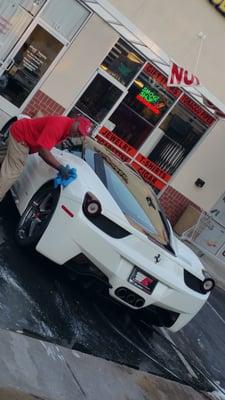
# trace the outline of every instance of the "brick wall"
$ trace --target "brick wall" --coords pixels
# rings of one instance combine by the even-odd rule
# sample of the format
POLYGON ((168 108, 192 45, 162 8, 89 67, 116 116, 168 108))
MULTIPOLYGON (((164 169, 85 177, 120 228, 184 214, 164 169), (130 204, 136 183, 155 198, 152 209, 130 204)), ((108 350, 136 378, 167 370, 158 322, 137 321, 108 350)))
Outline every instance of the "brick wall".
POLYGON ((173 227, 189 204, 196 208, 198 209, 200 208, 183 195, 177 191, 173 188, 169 186, 160 198, 160 202, 166 214, 172 225, 173 227))
POLYGON ((59 115, 63 114, 64 110, 65 110, 61 105, 57 103, 44 93, 40 90, 35 94, 30 102, 23 111, 23 113, 30 115, 32 117, 39 111, 46 115, 52 114, 50 115, 59 115))

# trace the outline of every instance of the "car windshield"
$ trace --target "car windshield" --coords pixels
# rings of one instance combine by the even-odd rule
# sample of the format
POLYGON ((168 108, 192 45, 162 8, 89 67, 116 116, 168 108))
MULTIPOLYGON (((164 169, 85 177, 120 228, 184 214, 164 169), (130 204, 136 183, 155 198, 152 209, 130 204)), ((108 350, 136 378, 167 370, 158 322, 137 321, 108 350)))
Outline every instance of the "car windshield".
POLYGON ((107 187, 112 196, 117 203, 120 207, 124 214, 135 223, 140 224, 146 230, 150 233, 155 235, 157 232, 153 224, 143 209, 134 196, 127 187, 124 183, 121 178, 112 168, 104 159, 104 165, 107 183, 107 187))
POLYGON ((126 165, 112 154, 109 150, 90 139, 88 141, 88 145, 85 150, 85 159, 94 170, 108 190, 132 226, 164 245, 169 245, 169 231, 165 220, 162 216, 161 211, 155 196, 150 188, 130 167, 126 165))

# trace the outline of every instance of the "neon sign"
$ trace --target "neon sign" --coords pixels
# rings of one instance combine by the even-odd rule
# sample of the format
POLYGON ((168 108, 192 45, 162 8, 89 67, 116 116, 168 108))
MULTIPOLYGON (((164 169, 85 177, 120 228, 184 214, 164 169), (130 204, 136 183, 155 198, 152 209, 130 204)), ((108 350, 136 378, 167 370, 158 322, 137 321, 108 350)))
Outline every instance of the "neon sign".
POLYGON ((143 87, 141 91, 136 97, 136 99, 147 107, 154 113, 158 115, 160 114, 159 103, 160 96, 159 96, 155 93, 146 87, 143 87))
POLYGON ((161 97, 157 95, 152 91, 146 87, 143 87, 140 93, 140 96, 144 98, 148 102, 154 104, 158 102, 160 98, 161 97))

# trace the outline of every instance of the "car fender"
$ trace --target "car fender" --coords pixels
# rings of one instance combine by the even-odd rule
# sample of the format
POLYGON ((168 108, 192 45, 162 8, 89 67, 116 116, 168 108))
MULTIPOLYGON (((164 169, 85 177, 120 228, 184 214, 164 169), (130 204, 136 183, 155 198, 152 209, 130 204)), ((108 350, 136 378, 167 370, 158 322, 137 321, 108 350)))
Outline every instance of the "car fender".
POLYGON ((37 154, 33 155, 29 155, 26 165, 21 175, 17 181, 12 188, 12 192, 15 198, 16 205, 20 214, 22 214, 26 208, 29 202, 33 196, 43 185, 52 180, 53 181, 56 175, 56 171, 51 167, 44 162, 37 154))
POLYGON ((79 211, 79 203, 65 196, 61 193, 56 209, 50 222, 48 226, 36 247, 36 250, 41 254, 50 259, 57 264, 61 265, 68 261, 77 255, 81 253, 81 250, 77 244, 72 240, 74 231, 74 219, 79 211), (63 234, 62 231, 62 226, 63 228, 63 234))

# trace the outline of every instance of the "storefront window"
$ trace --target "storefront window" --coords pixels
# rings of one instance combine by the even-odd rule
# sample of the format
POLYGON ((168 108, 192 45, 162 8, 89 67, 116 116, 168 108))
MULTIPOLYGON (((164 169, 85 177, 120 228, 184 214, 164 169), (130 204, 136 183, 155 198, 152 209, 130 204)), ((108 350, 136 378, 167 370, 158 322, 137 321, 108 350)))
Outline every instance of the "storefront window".
POLYGON ((71 111, 70 110, 69 116, 74 116, 77 112, 81 112, 91 118, 94 122, 99 123, 101 122, 112 108, 121 95, 122 91, 114 85, 107 79, 100 74, 98 74, 91 83, 71 111))
POLYGON ((126 105, 143 118, 147 121, 153 126, 155 126, 165 113, 171 106, 173 103, 173 98, 165 91, 163 87, 157 86, 152 83, 147 75, 143 71, 130 87, 129 92, 124 101, 126 105))
POLYGON ((122 85, 126 86, 134 79, 136 75, 143 65, 145 61, 136 51, 125 42, 121 38, 110 52, 102 63, 101 68, 118 80, 122 85))
POLYGON ((113 131, 120 137, 136 148, 139 148, 147 138, 159 121, 172 105, 175 100, 171 94, 167 93, 164 87, 154 83, 153 79, 148 76, 145 72, 142 72, 129 88, 127 95, 117 109, 110 118, 110 121, 114 127, 113 131))
POLYGON ((187 155, 193 148, 209 127, 198 119, 194 113, 190 113, 182 104, 178 103, 173 109, 172 111, 160 126, 157 132, 159 138, 158 142, 154 148, 149 154, 148 158, 169 174, 172 175, 187 155))
POLYGON ((57 39, 40 26, 37 26, 20 49, 12 61, 9 70, 4 72, 4 73, 1 77, 0 95, 18 107, 20 107, 31 92, 59 53, 63 46, 57 39))

